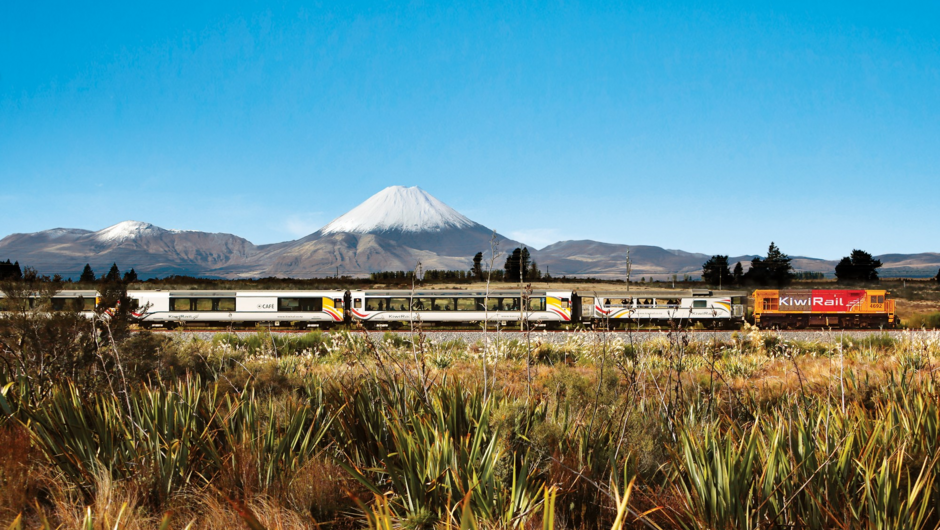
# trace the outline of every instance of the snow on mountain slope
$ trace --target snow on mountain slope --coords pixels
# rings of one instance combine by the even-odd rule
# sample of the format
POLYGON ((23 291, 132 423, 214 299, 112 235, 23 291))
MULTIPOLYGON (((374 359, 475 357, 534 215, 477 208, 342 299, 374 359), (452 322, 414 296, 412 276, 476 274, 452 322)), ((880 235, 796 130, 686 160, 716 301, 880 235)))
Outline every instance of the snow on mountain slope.
POLYGON ((328 224, 320 230, 320 234, 345 233, 356 233, 360 234, 392 231, 411 232, 433 232, 449 229, 471 228, 477 224, 418 187, 391 186, 374 195, 358 206, 328 224))
MULTIPOLYGON (((169 231, 149 223, 127 220, 116 224, 96 232, 93 235, 94 239, 103 242, 112 243, 116 243, 124 241, 128 239, 135 239, 140 237, 153 235, 169 231)), ((175 232, 170 229, 169 232, 175 232)))

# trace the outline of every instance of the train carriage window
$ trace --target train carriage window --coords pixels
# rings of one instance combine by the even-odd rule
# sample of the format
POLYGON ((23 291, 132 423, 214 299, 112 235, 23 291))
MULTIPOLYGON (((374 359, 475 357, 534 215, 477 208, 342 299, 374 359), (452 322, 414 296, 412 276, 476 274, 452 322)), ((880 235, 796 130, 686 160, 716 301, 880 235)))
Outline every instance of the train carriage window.
POLYGON ((171 301, 171 309, 174 311, 191 311, 191 300, 188 298, 172 298, 171 301))
POLYGON ((708 304, 706 300, 693 300, 692 307, 695 308, 707 308, 708 304))
POLYGON ((209 298, 201 298, 199 299, 195 299, 195 311, 213 311, 213 299, 209 298))
POLYGON ((358 298, 354 299, 353 300, 353 308, 356 309, 361 309, 362 307, 362 299, 358 298))
POLYGON ((409 298, 391 298, 389 304, 389 310, 400 311, 407 311, 409 304, 409 298))
POLYGON ((540 298, 529 298, 529 311, 545 311, 545 298, 538 297, 540 298))
POLYGON ((413 301, 413 306, 412 306, 415 311, 431 311, 434 306, 434 299, 428 298, 414 298, 413 301))
POLYGON ((501 298, 495 298, 491 297, 489 298, 485 298, 486 308, 489 311, 501 311, 501 298))
POLYGON ((81 298, 82 306, 82 311, 94 311, 96 307, 96 300, 92 296, 88 298, 81 298))
MULTIPOLYGON (((337 299, 333 299, 334 304, 334 308, 342 310, 343 309, 345 304, 343 299, 339 298, 335 298, 337 299)), ((322 310, 322 300, 319 302, 320 306, 320 310, 322 310)))
POLYGON ((278 298, 277 311, 299 311, 300 302, 299 298, 278 298))
POLYGON ((520 311, 520 305, 519 298, 502 298, 502 309, 505 311, 520 311))
POLYGON ((456 311, 473 311, 477 309, 476 298, 457 298, 456 301, 456 311))
POLYGON ((313 297, 311 298, 299 298, 299 310, 302 312, 318 312, 322 311, 322 297, 313 297))
POLYGON ((365 310, 370 311, 374 311, 378 310, 378 300, 373 298, 366 298, 365 303, 365 310))
POLYGON ((216 310, 226 312, 234 312, 236 309, 236 305, 235 298, 222 298, 216 300, 216 310))
MULTIPOLYGON (((306 313, 311 313, 318 312, 323 310, 323 299, 319 297, 314 298, 277 298, 277 311, 298 311, 306 313)), ((234 308, 234 299, 232 299, 232 304, 234 308)))

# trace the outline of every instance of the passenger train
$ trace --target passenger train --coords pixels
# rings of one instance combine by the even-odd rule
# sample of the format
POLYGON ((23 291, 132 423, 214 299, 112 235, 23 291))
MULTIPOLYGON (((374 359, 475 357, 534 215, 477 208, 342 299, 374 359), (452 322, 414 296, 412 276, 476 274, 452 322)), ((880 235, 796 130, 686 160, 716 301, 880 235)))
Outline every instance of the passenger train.
MULTIPOLYGON (((734 328, 741 325, 747 315, 748 293, 741 291, 682 290, 587 292, 560 289, 531 291, 522 294, 517 290, 432 290, 210 291, 206 290, 128 291, 133 319, 141 328, 214 327, 252 327, 259 325, 298 329, 329 329, 336 326, 360 325, 369 329, 396 329, 417 324, 435 327, 478 327, 482 324, 547 329, 572 328, 577 326, 616 329, 630 325, 647 326, 734 328)), ((822 327, 851 328, 889 328, 898 326, 894 303, 883 290, 759 290, 754 292, 754 323, 765 329, 822 327)), ((52 299, 52 310, 76 310, 90 317, 101 300, 95 291, 59 291, 52 299)), ((0 310, 6 305, 0 293, 0 310)))
POLYGON ((271 326, 300 329, 318 328, 325 329, 339 325, 360 323, 368 329, 396 329, 417 323, 446 327, 477 326, 486 321, 492 325, 517 326, 524 322, 528 327, 555 329, 577 325, 604 324, 612 328, 632 323, 681 326, 690 326, 699 323, 712 327, 729 327, 744 321, 746 292, 680 291, 646 291, 636 296, 623 293, 599 293, 583 296, 572 290, 538 290, 523 294, 514 290, 477 291, 459 290, 364 290, 350 291, 332 290, 325 291, 129 291, 128 296, 135 301, 134 315, 141 326, 170 328, 184 325, 271 326))

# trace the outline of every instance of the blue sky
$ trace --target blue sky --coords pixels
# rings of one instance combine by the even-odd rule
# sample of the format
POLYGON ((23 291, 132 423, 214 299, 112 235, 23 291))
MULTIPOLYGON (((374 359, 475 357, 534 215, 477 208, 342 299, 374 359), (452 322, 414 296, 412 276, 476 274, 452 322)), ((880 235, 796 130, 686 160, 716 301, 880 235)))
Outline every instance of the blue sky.
POLYGON ((165 227, 234 233, 260 244, 303 237, 388 185, 417 185, 477 221, 538 247, 562 239, 591 239, 733 255, 763 252, 772 239, 788 254, 837 258, 858 247, 874 253, 940 251, 937 225, 940 178, 940 4, 835 2, 461 3, 282 3, 230 2, 143 3, 5 2, 0 5, 0 235, 64 226, 97 229, 131 218, 165 227))

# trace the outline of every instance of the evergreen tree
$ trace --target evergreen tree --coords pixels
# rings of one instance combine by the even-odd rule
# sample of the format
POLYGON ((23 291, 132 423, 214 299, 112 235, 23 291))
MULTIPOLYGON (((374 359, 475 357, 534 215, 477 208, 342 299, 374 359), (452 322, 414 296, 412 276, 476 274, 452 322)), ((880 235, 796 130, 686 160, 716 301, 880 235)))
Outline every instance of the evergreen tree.
POLYGON ((126 283, 134 282, 138 280, 138 277, 136 272, 133 267, 132 269, 125 273, 123 277, 123 281, 126 283))
POLYGON ((738 261, 735 266, 732 275, 732 280, 735 285, 742 285, 744 276, 743 267, 740 261, 738 261))
POLYGON ((504 267, 506 281, 520 281, 521 248, 515 248, 507 257, 504 267))
POLYGON ((767 255, 764 259, 759 258, 754 258, 751 263, 751 268, 744 276, 744 280, 748 283, 753 285, 762 286, 774 285, 778 287, 782 287, 788 285, 794 279, 794 275, 791 263, 791 258, 787 255, 781 252, 779 248, 771 241, 767 255))
POLYGON ((791 263, 791 258, 787 255, 781 252, 772 241, 769 247, 767 256, 764 261, 768 272, 768 279, 775 283, 777 286, 782 287, 791 283, 794 277, 793 270, 791 263))
POLYGON ((936 281, 940 282, 940 270, 938 270, 938 272, 935 278, 936 281))
POLYGON ((23 275, 18 262, 12 263, 8 260, 0 263, 0 280, 17 280, 21 279, 23 275))
POLYGON ((760 257, 756 257, 751 260, 751 265, 747 273, 744 274, 743 278, 745 282, 751 285, 762 286, 769 284, 767 267, 764 262, 760 257))
POLYGON ((102 279, 109 282, 115 282, 120 281, 121 277, 120 271, 116 264, 117 263, 113 263, 109 271, 102 279))
POLYGON ((727 285, 731 282, 733 278, 729 269, 728 256, 724 255, 715 255, 703 264, 702 280, 706 283, 714 286, 727 285))
POLYGON ((526 281, 539 281, 542 277, 541 271, 538 268, 537 263, 533 260, 530 265, 527 272, 526 277, 526 281))
POLYGON ((521 247, 513 250, 508 257, 504 265, 505 275, 505 280, 510 282, 531 280, 532 270, 529 251, 526 247, 521 247))
POLYGON ((89 282, 87 283, 94 282, 96 279, 95 274, 90 266, 90 264, 86 264, 79 278, 79 282, 89 282))
POLYGON ((882 262, 874 258, 867 252, 853 248, 851 255, 842 258, 835 268, 835 274, 839 282, 856 281, 866 282, 879 281, 877 269, 882 266, 882 262))
POLYGON ((474 279, 478 281, 483 281, 483 271, 482 267, 483 253, 479 251, 473 258, 473 265, 471 269, 471 273, 474 279))
POLYGON ((530 255, 527 247, 522 247, 519 265, 522 276, 522 281, 530 281, 528 276, 530 268, 530 255))

